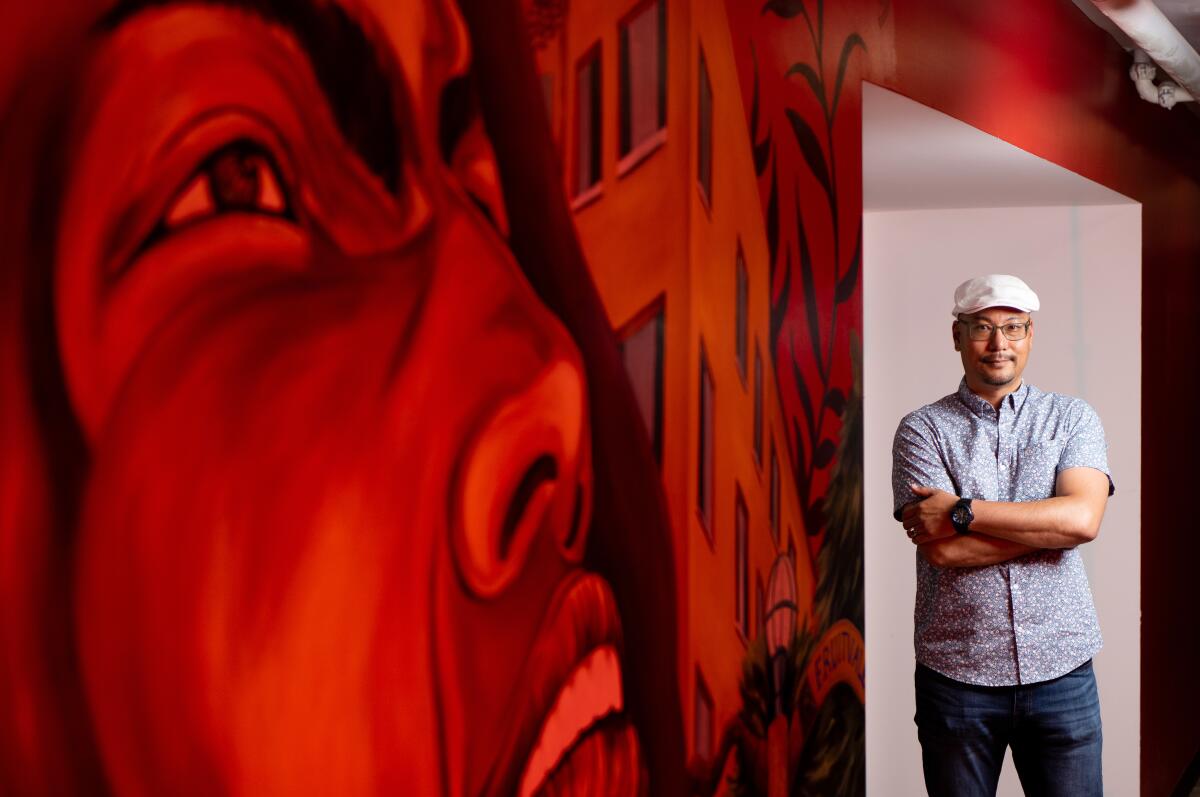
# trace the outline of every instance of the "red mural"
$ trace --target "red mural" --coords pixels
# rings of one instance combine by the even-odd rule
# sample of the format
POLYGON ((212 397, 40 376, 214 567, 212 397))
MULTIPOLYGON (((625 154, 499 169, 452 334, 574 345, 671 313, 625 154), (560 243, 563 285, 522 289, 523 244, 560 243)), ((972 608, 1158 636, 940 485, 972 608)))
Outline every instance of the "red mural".
POLYGON ((742 680, 743 710, 728 729, 726 745, 736 751, 739 765, 733 780, 739 793, 770 793, 774 771, 784 772, 794 794, 852 794, 864 791, 864 714, 862 438, 862 297, 861 62, 873 33, 883 27, 889 10, 887 2, 868 10, 864 4, 835 4, 828 9, 822 0, 767 0, 762 6, 726 2, 770 257, 770 346, 786 428, 787 447, 817 582, 812 612, 791 640, 750 648, 742 680), (772 765, 772 749, 785 743, 789 752, 772 765), (776 740, 776 725, 787 727, 786 742, 776 740))
MULTIPOLYGON (((571 13, 566 3, 427 0, 58 0, 0 10, 0 439, 0 792, 16 794, 431 794, 480 795, 766 793, 766 727, 782 715, 794 724, 783 765, 792 795, 862 790, 861 388, 854 355, 861 314, 856 57, 865 41, 817 2, 725 3, 736 77, 723 81, 715 46, 708 53, 715 91, 743 102, 763 209, 750 212, 769 246, 768 382, 778 395, 788 495, 738 504, 774 527, 734 543, 710 486, 728 470, 680 455, 687 491, 667 477, 677 449, 660 441, 615 335, 619 291, 601 274, 579 197, 564 196, 565 147, 530 38, 552 40, 571 13), (691 551, 720 562, 736 609, 710 645, 691 551), (749 556, 776 562, 785 596, 752 612, 749 556), (767 646, 765 628, 777 605, 793 612, 784 659, 767 646), (700 534, 671 509, 698 500, 709 548, 688 548, 700 534), (793 552, 779 522, 793 504, 807 545, 793 552), (813 49, 791 56, 796 30, 808 31, 813 49), (723 673, 691 682, 702 658, 723 673)), ((713 412, 667 379, 663 425, 728 449, 703 435, 713 412)), ((683 74, 661 72, 657 125, 685 101, 683 74)), ((696 344, 702 378, 723 379, 717 334, 696 344)), ((646 147, 622 154, 626 175, 668 139, 654 129, 646 147)), ((690 335, 667 294, 667 340, 690 335)), ((748 392, 747 346, 737 349, 748 392)), ((650 22, 622 36, 651 36, 650 22)))
POLYGON ((727 4, 744 97, 750 98, 747 113, 768 235, 772 268, 771 349, 779 375, 781 396, 790 424, 789 451, 796 463, 796 484, 801 496, 810 546, 816 554, 829 528, 825 500, 833 475, 842 416, 855 379, 851 351, 860 345, 862 322, 861 281, 862 233, 861 122, 858 56, 867 46, 856 25, 861 14, 838 3, 827 19, 824 0, 770 0, 760 8, 732 2, 727 4))
POLYGON ((673 701, 650 698, 657 658, 672 658, 638 623, 671 624, 644 589, 646 614, 628 612, 628 597, 604 578, 604 569, 636 557, 652 568, 661 557, 651 494, 635 538, 603 532, 594 473, 637 472, 638 455, 592 446, 592 430, 609 410, 588 404, 589 365, 563 321, 538 298, 503 238, 507 219, 469 70, 470 47, 460 10, 443 3, 131 2, 8 7, 5 87, 4 370, 4 792, 24 794, 577 793, 633 794, 671 776, 655 757, 672 742, 638 746, 638 724, 650 707, 669 722, 673 701), (623 646, 641 643, 629 668, 623 646))

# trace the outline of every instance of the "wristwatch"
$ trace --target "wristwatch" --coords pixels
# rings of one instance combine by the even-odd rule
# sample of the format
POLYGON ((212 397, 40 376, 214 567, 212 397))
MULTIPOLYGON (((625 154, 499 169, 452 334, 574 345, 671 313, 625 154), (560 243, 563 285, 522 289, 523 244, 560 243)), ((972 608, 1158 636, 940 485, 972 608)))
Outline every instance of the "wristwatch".
POLYGON ((974 519, 974 514, 971 508, 972 499, 968 498, 960 498, 951 509, 950 514, 950 518, 953 526, 958 534, 965 535, 969 533, 969 528, 970 524, 974 519))

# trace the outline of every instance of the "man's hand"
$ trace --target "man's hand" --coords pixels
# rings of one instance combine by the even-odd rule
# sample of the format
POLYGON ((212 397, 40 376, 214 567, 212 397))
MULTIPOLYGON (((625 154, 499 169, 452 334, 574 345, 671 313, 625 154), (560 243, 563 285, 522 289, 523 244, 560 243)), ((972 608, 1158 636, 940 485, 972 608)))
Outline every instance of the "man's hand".
POLYGON ((911 489, 914 494, 923 498, 904 507, 902 514, 902 523, 912 543, 919 545, 956 534, 950 519, 950 511, 959 499, 953 494, 931 487, 920 485, 912 485, 911 489))

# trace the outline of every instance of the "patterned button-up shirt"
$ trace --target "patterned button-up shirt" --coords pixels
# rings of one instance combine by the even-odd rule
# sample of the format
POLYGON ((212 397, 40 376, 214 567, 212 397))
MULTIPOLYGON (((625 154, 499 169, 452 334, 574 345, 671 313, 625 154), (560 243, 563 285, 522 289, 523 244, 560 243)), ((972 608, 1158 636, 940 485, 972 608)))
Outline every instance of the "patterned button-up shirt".
MULTIPOLYGON (((1070 548, 1036 551, 1000 564, 977 567, 936 568, 917 555, 917 591, 914 617, 916 658, 920 663, 960 682, 989 686, 1002 686, 1040 682, 1063 675, 1088 660, 1100 649, 1102 642, 1092 598, 1079 550, 1070 548)), ((1091 467, 1109 474, 1104 433, 1096 412, 1085 401, 1024 385, 1004 398, 998 411, 990 403, 970 391, 963 380, 956 392, 906 415, 900 423, 894 439, 892 481, 895 513, 917 498, 909 485, 928 485, 964 497, 1003 502, 1036 501, 1054 496, 1057 472, 1074 467, 1091 467)))

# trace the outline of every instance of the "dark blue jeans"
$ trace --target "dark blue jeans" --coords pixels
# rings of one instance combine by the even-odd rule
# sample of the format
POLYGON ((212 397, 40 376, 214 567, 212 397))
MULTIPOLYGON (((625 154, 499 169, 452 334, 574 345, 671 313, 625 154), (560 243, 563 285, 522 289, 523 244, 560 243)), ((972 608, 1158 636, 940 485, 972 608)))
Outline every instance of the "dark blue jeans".
POLYGON ((1098 695, 1091 660, 1068 674, 1046 682, 1011 687, 986 687, 961 683, 918 664, 915 677, 918 736, 921 746, 926 787, 931 797, 967 797, 995 795, 1006 747, 1012 747, 1013 762, 1027 796, 1102 797, 1101 753, 1102 737, 1098 695))

